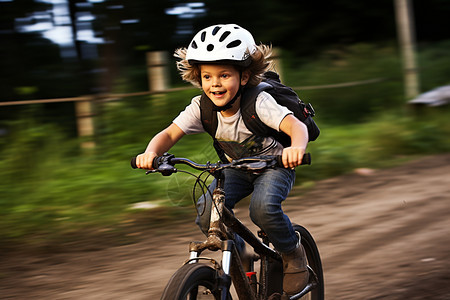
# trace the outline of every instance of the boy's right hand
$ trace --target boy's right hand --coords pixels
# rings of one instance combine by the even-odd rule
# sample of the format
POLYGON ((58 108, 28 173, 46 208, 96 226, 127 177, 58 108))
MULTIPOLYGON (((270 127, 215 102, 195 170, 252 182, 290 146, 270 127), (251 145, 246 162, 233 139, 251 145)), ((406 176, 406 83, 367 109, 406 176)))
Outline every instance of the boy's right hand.
POLYGON ((141 169, 152 170, 153 170, 153 166, 152 165, 154 158, 158 156, 157 153, 153 152, 146 152, 141 154, 136 157, 136 166, 141 169))

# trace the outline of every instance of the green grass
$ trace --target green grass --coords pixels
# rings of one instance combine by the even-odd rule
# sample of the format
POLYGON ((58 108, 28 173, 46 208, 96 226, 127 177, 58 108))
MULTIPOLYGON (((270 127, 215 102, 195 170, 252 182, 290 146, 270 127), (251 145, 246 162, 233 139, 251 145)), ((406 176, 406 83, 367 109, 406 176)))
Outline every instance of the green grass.
MULTIPOLYGON (((104 237, 121 244, 133 241, 136 228, 160 227, 170 222, 193 222, 194 212, 190 188, 195 180, 184 174, 168 177, 157 174, 146 175, 142 170, 132 170, 129 164, 131 157, 143 152, 150 138, 170 123, 198 92, 194 89, 155 97, 135 97, 97 107, 96 130, 96 149, 89 152, 79 150, 79 142, 57 125, 36 120, 35 115, 45 114, 44 107, 37 105, 22 115, 20 120, 0 125, 10 130, 0 140, 0 248, 13 248, 18 246, 45 247, 93 239, 98 242, 104 237), (151 210, 134 210, 131 205, 142 202, 156 203, 159 207, 151 210)), ((417 113, 409 112, 401 102, 401 83, 389 81, 362 87, 308 91, 308 100, 315 105, 317 113, 316 121, 322 130, 317 141, 310 143, 307 150, 312 153, 313 165, 298 168, 297 184, 305 188, 313 186, 315 181, 350 172, 357 168, 386 168, 420 156, 450 151, 450 129, 448 108, 425 109, 417 113)), ((390 61, 397 61, 390 49, 355 45, 350 55, 344 54, 332 60, 327 56, 321 61, 304 65, 285 68, 290 84, 301 85, 342 82, 348 80, 360 80, 376 76, 397 77, 397 71, 391 71, 390 61), (370 59, 374 53, 385 55, 377 58, 376 64, 370 59)), ((210 139, 206 134, 184 137, 170 152, 202 162, 217 160, 210 139)), ((439 75, 447 72, 441 63, 437 68, 439 75)), ((434 52, 430 51, 423 58, 431 57, 434 52)), ((428 77, 427 86, 433 85, 428 77)))
MULTIPOLYGON (((129 166, 129 159, 139 152, 132 147, 117 157, 104 157, 99 153, 73 155, 73 142, 61 147, 60 137, 53 135, 37 151, 21 141, 23 148, 18 151, 20 145, 12 145, 1 154, 10 159, 1 160, 0 209, 0 239, 3 243, 14 242, 37 244, 56 243, 61 240, 76 238, 80 232, 101 235, 105 233, 121 236, 128 234, 127 227, 138 223, 142 225, 157 226, 164 222, 178 220, 181 215, 189 216, 191 222, 194 211, 190 189, 194 181, 186 175, 178 174, 171 177, 164 177, 159 174, 146 174, 141 170, 132 170, 129 166), (139 211, 130 209, 131 204, 141 202, 154 202, 161 206, 158 210, 139 211)), ((298 168, 298 184, 306 187, 314 181, 349 172, 359 167, 384 168, 423 155, 450 151, 450 128, 446 113, 436 113, 433 120, 417 120, 411 117, 391 115, 361 124, 334 126, 322 125, 322 134, 318 140, 310 144, 308 151, 312 152, 313 162, 311 166, 298 168)), ((215 155, 210 146, 209 137, 201 135, 185 138, 170 151, 177 156, 189 157, 202 162, 215 160, 215 155)))

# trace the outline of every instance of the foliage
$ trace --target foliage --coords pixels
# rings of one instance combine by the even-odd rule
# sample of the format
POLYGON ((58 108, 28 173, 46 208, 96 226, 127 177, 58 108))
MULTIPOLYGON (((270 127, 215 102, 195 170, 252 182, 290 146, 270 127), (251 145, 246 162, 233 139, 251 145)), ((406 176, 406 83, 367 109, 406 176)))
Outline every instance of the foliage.
MULTIPOLYGON (((144 144, 134 144, 124 147, 118 139, 112 146, 118 147, 106 155, 100 151, 90 155, 78 153, 74 141, 67 140, 55 127, 35 124, 17 124, 18 128, 7 142, 8 146, 1 151, 0 174, 0 239, 4 245, 18 242, 45 245, 73 239, 81 232, 100 236, 105 233, 121 236, 127 232, 123 225, 134 225, 135 221, 140 219, 154 226, 156 217, 159 223, 164 216, 173 221, 170 216, 193 212, 190 190, 194 181, 185 176, 164 177, 157 175, 144 175, 143 171, 129 169, 129 158, 137 154, 144 144), (130 209, 132 203, 149 202, 168 207, 168 210, 137 212, 130 209)), ((322 125, 322 136, 308 147, 313 159, 313 166, 298 168, 298 183, 303 184, 316 180, 345 173, 359 167, 387 167, 409 157, 450 151, 448 139, 450 128, 445 113, 433 112, 434 117, 427 120, 393 114, 380 117, 368 123, 339 126, 322 125)), ((200 161, 215 160, 207 135, 185 138, 171 151, 174 155, 189 157, 200 161)))
POLYGON ((450 46, 450 41, 446 40, 433 44, 423 44, 420 48, 419 62, 418 64, 420 68, 420 80, 422 85, 421 87, 423 91, 427 91, 440 86, 450 84, 450 69, 448 68, 447 53, 450 46))
MULTIPOLYGON (((73 0, 67 1, 69 10, 62 20, 60 16, 53 20, 53 8, 49 1, 0 1, 0 35, 3 42, 0 46, 0 53, 4 59, 0 61, 3 76, 0 85, 2 96, 0 101, 22 99, 76 96, 87 93, 112 91, 117 83, 125 79, 129 80, 129 88, 145 86, 145 55, 147 51, 162 50, 171 53, 178 47, 187 45, 195 32, 207 26, 224 22, 241 24, 254 34, 256 40, 284 48, 298 56, 313 58, 325 49, 361 43, 379 43, 397 39, 393 0, 382 0, 369 3, 363 1, 337 0, 325 3, 314 1, 272 1, 250 0, 246 1, 230 0, 224 5, 223 1, 214 0, 199 2, 172 0, 149 1, 143 0, 126 1, 118 0, 80 2, 73 0), (76 57, 63 59, 58 45, 44 38, 37 29, 34 33, 24 32, 20 26, 21 22, 49 26, 43 16, 47 17, 56 24, 62 22, 73 29, 78 26, 83 30, 92 26, 95 37, 105 41, 97 44, 88 44, 73 37, 74 46, 69 50, 77 53, 76 57), (37 92, 26 95, 15 92, 23 87, 35 87, 37 92), (202 6, 203 12, 192 13, 193 4, 202 6), (90 48, 93 54, 86 58, 82 50, 90 48), (92 16, 92 21, 83 21, 87 17, 92 16), (76 21, 77 14, 85 17, 76 21), (172 10, 179 14, 168 14, 172 10)), ((415 30, 419 42, 424 43, 444 40, 449 38, 448 24, 449 2, 445 0, 429 0, 425 1, 412 1, 416 23, 415 30)), ((66 0, 56 3, 65 8, 66 0)), ((88 29, 82 34, 89 34, 88 29)))
POLYGON ((315 55, 331 45, 346 45, 358 42, 377 42, 381 40, 395 39, 395 19, 392 1, 378 1, 371 3, 369 10, 367 3, 348 0, 332 1, 325 4, 328 8, 324 9, 324 3, 315 1, 239 1, 233 0, 228 2, 226 7, 219 1, 207 1, 208 14, 198 20, 196 26, 199 30, 207 24, 222 23, 237 23, 253 32, 257 39, 265 43, 269 42, 294 52, 298 55, 305 56, 315 55), (253 16, 265 16, 263 17, 249 18, 247 13, 239 14, 238 11, 251 12, 253 16))
POLYGON ((450 142, 447 137, 450 133, 450 124, 448 120, 448 109, 435 109, 426 112, 422 111, 417 115, 392 112, 375 115, 370 121, 360 124, 337 126, 325 126, 319 139, 308 146, 309 151, 313 154, 313 163, 307 172, 301 172, 298 176, 303 180, 315 180, 348 172, 360 167, 379 168, 384 168, 400 163, 406 159, 417 156, 448 152, 450 148, 450 142))
POLYGON ((324 52, 319 59, 308 62, 297 62, 292 57, 283 68, 286 72, 287 82, 290 86, 298 87, 297 92, 304 101, 311 101, 318 112, 319 117, 333 123, 351 123, 363 121, 372 114, 378 111, 401 107, 404 101, 401 86, 401 64, 392 46, 383 45, 356 44, 351 46, 342 48, 334 48, 324 52), (323 85, 325 83, 329 85, 345 83, 354 83, 354 85, 344 88, 328 88, 304 89, 300 87, 317 86, 323 85), (359 81, 378 79, 375 83, 359 85, 359 81))
MULTIPOLYGON (((2 120, 0 124, 4 129, 0 141, 0 244, 4 247, 18 243, 40 246, 74 241, 81 232, 96 237, 104 235, 126 236, 132 226, 154 226, 169 221, 185 220, 181 216, 192 216, 193 212, 189 189, 194 182, 186 176, 173 176, 169 178, 156 175, 146 175, 140 170, 131 170, 129 164, 130 158, 143 151, 150 138, 169 124, 199 91, 193 89, 157 96, 138 96, 107 103, 96 103, 96 149, 91 152, 81 151, 78 140, 55 121, 49 122, 45 105, 32 105, 22 112, 20 119, 7 122, 2 120), (143 211, 131 209, 132 204, 143 202, 159 205, 156 209, 143 211)), ((313 103, 317 112, 316 120, 322 131, 318 140, 310 144, 308 149, 313 155, 313 166, 298 168, 298 185, 309 184, 314 181, 348 172, 360 167, 381 168, 417 156, 450 151, 448 109, 436 108, 416 112, 406 109, 401 99, 401 80, 387 80, 379 83, 355 87, 300 91, 301 97, 313 103)), ((284 67, 286 82, 292 85, 317 85, 367 79, 379 77, 397 78, 398 61, 392 47, 359 44, 324 53, 319 60, 307 63, 291 58, 284 67)), ((209 137, 205 134, 183 138, 171 151, 175 155, 193 158, 199 161, 216 160, 209 137)), ((429 74, 448 74, 447 59, 441 56, 439 66, 431 62, 448 44, 442 43, 424 52, 421 58, 428 67, 429 74)), ((443 83, 442 78, 430 76, 426 85, 433 86, 443 83)))

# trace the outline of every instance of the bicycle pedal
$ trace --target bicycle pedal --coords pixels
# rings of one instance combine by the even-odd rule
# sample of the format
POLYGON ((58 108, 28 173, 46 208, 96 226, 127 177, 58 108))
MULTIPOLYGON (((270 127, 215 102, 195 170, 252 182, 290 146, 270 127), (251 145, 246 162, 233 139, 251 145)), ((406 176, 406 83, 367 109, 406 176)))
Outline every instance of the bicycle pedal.
POLYGON ((282 300, 281 296, 282 297, 283 296, 279 293, 275 293, 271 295, 270 295, 268 299, 269 300, 282 300))
POLYGON ((275 293, 270 296, 269 296, 268 300, 289 300, 290 298, 287 294, 283 293, 284 294, 276 293, 275 293))
POLYGON ((286 294, 284 292, 280 299, 281 300, 289 300, 290 298, 291 297, 286 294))

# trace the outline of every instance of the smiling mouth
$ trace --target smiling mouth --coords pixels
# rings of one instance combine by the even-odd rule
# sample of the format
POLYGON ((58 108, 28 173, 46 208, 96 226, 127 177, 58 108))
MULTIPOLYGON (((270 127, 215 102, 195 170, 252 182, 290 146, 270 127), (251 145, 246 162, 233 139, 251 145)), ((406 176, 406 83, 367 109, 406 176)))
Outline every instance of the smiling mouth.
POLYGON ((212 94, 216 96, 225 94, 227 92, 222 91, 220 92, 211 92, 212 94))

